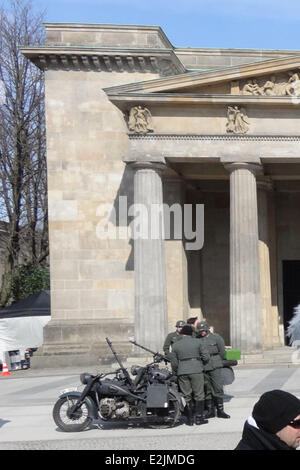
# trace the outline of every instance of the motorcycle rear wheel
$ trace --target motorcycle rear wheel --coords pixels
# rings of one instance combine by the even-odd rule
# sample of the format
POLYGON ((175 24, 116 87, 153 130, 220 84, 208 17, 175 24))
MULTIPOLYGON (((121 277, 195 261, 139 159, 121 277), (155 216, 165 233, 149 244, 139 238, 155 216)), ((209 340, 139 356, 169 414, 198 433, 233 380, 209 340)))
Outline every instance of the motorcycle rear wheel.
POLYGON ((155 424, 155 422, 152 423, 148 423, 149 427, 155 429, 159 429, 157 428, 163 429, 167 428, 174 427, 179 420, 181 415, 179 404, 177 400, 170 400, 169 405, 169 411, 167 416, 165 416, 165 421, 161 415, 161 420, 158 420, 155 424))
POLYGON ((53 410, 53 418, 57 426, 62 430, 66 432, 78 432, 82 431, 88 427, 93 420, 88 415, 88 409, 85 403, 83 403, 80 409, 76 411, 75 415, 71 417, 69 413, 72 407, 74 406, 78 399, 77 397, 68 396, 60 399, 55 403, 53 410))

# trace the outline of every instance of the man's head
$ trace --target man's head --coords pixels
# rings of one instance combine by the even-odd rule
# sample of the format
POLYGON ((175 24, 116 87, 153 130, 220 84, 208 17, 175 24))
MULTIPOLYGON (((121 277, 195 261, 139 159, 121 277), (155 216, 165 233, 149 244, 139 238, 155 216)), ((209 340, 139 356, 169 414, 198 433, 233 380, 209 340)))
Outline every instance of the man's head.
POLYGON ((185 322, 181 320, 179 320, 178 322, 177 320, 175 327, 176 325, 176 330, 180 333, 181 330, 185 324, 185 322))
POLYGON ((193 329, 190 325, 186 325, 184 326, 183 326, 180 332, 181 335, 188 336, 192 336, 193 334, 193 329))
POLYGON ((252 415, 256 422, 258 427, 272 434, 275 434, 288 445, 295 448, 299 446, 300 442, 300 401, 298 398, 291 394, 282 390, 273 390, 263 394, 254 406, 252 415))
POLYGON ((198 317, 191 317, 187 320, 187 324, 195 328, 196 328, 198 321, 199 323, 198 317))
POLYGON ((209 326, 207 322, 205 321, 201 321, 199 322, 198 322, 196 327, 197 331, 198 332, 200 336, 206 336, 209 332, 209 326))

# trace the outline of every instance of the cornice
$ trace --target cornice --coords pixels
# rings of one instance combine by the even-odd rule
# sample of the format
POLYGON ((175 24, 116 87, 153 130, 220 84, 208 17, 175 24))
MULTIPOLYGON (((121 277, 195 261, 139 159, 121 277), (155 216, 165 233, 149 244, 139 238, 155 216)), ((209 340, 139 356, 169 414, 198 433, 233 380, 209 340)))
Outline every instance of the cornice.
POLYGON ((44 46, 40 47, 25 47, 19 50, 38 67, 43 70, 88 70, 112 72, 126 72, 155 73, 163 76, 167 76, 185 73, 185 68, 172 49, 128 48, 95 47, 61 46, 44 46))
POLYGON ((268 96, 246 95, 214 94, 200 94, 178 93, 125 93, 117 94, 113 93, 113 89, 104 89, 111 101, 124 111, 130 106, 141 104, 176 104, 199 105, 203 105, 207 104, 212 105, 222 105, 239 104, 248 105, 267 106, 271 105, 275 106, 300 106, 300 97, 294 96, 268 96))

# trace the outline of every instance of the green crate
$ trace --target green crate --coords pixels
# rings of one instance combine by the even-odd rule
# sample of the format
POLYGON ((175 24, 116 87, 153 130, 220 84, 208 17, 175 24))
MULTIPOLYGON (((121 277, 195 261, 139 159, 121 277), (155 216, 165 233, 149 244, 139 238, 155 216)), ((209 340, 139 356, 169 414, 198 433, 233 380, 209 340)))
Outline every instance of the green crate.
POLYGON ((227 351, 226 349, 225 359, 230 360, 240 360, 241 358, 241 351, 236 349, 228 349, 227 351))

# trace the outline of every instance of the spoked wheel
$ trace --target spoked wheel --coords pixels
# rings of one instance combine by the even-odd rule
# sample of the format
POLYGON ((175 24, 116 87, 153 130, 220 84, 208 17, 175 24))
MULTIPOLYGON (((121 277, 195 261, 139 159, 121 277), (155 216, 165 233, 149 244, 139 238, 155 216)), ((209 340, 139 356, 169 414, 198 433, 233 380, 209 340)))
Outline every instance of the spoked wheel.
POLYGON ((178 402, 177 400, 170 400, 169 403, 169 407, 167 410, 163 409, 159 412, 156 422, 150 422, 148 423, 150 428, 160 428, 162 429, 167 428, 174 427, 179 420, 181 415, 181 413, 178 402))
POLYGON ((66 432, 77 432, 82 431, 89 426, 93 419, 88 416, 88 409, 85 403, 74 413, 72 413, 72 408, 76 403, 78 399, 77 397, 67 396, 68 397, 61 398, 57 401, 53 409, 53 418, 57 426, 62 430, 66 432))

